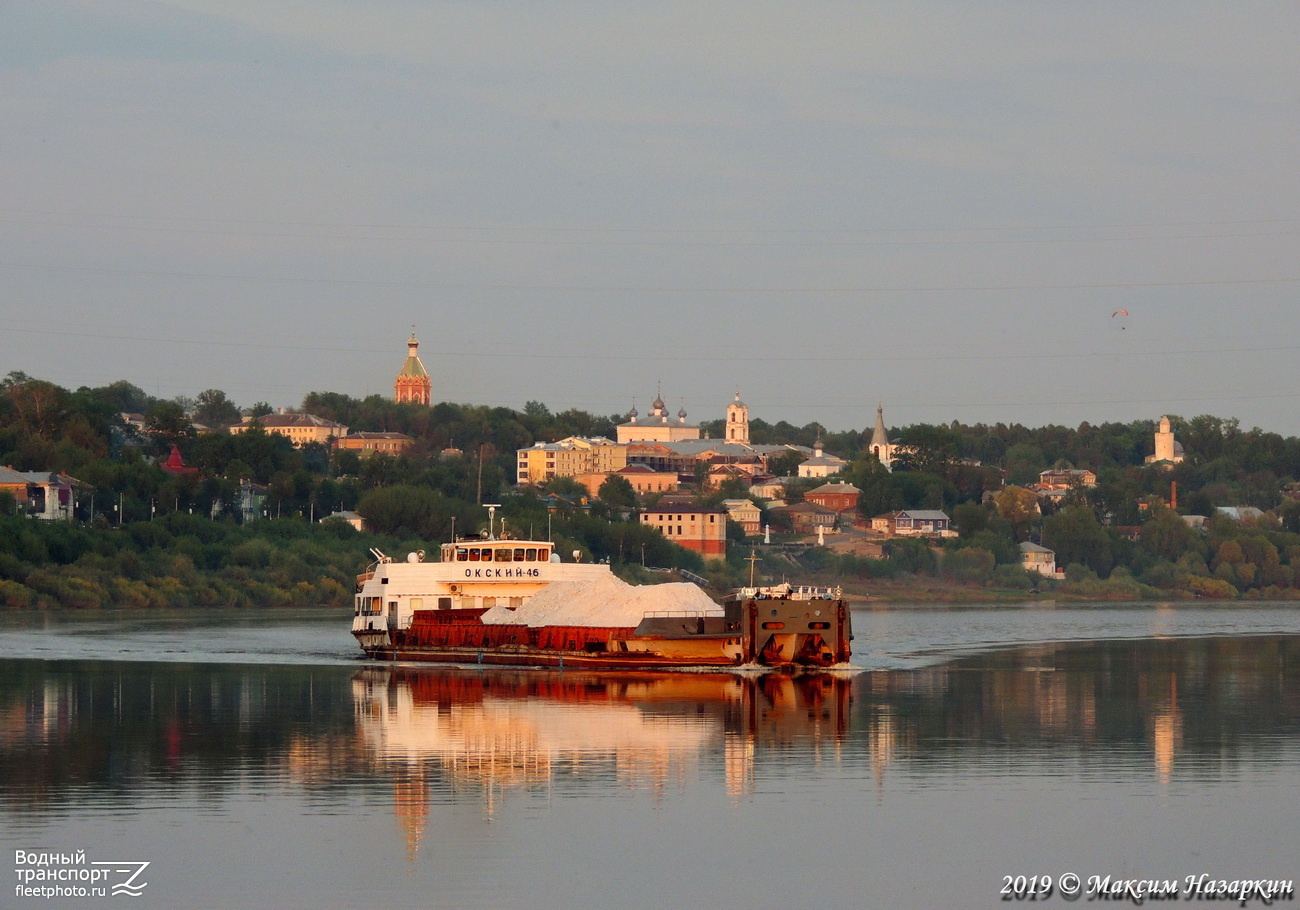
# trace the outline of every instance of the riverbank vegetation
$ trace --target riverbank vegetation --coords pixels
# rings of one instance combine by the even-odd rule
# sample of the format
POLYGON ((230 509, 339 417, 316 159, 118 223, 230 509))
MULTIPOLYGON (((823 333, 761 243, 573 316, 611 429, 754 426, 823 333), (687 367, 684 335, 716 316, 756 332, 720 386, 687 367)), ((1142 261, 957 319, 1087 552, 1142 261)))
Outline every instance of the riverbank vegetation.
MULTIPOLYGON (((205 390, 192 400, 157 400, 127 381, 73 391, 15 372, 0 383, 0 463, 22 471, 61 472, 76 478, 74 520, 50 522, 26 518, 15 499, 0 493, 0 604, 12 608, 130 606, 348 604, 354 575, 372 560, 371 547, 394 556, 487 529, 483 502, 498 502, 506 533, 554 539, 560 552, 605 561, 630 580, 661 580, 663 568, 690 570, 721 590, 748 581, 750 547, 732 526, 728 559, 706 562, 638 522, 637 503, 626 484, 609 483, 589 504, 573 480, 561 477, 539 491, 512 489, 516 449, 569 435, 612 435, 622 415, 601 416, 529 402, 522 410, 444 403, 429 407, 323 392, 308 394, 302 409, 360 430, 402 432, 415 440, 406 454, 365 457, 315 444, 294 448, 288 439, 254 428, 237 436, 220 431, 241 413, 220 390, 205 390), (323 516, 346 510, 360 513, 370 530, 364 534, 323 516), (193 471, 168 473, 162 465, 174 448, 193 471), (142 413, 144 428, 136 431, 120 415, 142 413)), ((825 449, 850 462, 842 478, 861 489, 859 521, 896 509, 945 509, 960 536, 936 546, 917 540, 893 540, 878 558, 800 544, 760 502, 781 547, 758 547, 757 577, 838 584, 850 591, 979 600, 995 596, 1048 596, 1115 599, 1204 597, 1289 598, 1300 595, 1300 441, 1209 416, 1172 420, 1187 457, 1177 465, 1145 465, 1155 422, 1028 428, 1017 425, 912 425, 892 432, 907 449, 889 472, 867 450, 871 428, 826 434, 817 427, 750 420, 753 441, 811 446, 819 434, 825 449), (1088 467, 1098 480, 1050 501, 1025 490, 1043 470, 1088 467), (1048 545, 1065 571, 1060 581, 1024 572, 1019 543, 1048 545), (1243 522, 1226 516, 1219 506, 1250 506, 1263 513, 1243 522)), ((731 481, 720 490, 691 490, 702 503, 748 494, 731 481)), ((777 460, 778 473, 792 472, 798 456, 777 460)))

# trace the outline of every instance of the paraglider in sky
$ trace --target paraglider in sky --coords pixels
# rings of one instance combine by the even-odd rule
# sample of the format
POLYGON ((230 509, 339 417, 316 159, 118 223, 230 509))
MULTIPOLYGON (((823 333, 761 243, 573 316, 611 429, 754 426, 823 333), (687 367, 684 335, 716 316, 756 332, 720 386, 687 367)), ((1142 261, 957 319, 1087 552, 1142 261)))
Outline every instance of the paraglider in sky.
MULTIPOLYGON (((1112 319, 1121 316, 1127 317, 1130 315, 1128 311, 1123 309, 1119 309, 1112 313, 1112 319)), ((1121 324, 1121 330, 1126 330, 1126 326, 1121 324)))

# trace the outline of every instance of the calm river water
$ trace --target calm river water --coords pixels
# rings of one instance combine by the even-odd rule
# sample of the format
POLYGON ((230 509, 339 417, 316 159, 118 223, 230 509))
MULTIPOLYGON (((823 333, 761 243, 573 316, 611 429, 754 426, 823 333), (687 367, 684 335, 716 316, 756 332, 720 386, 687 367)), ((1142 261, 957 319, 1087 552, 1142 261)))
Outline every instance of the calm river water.
POLYGON ((1036 903, 1066 907, 1060 876, 1089 877, 1235 880, 1300 878, 1300 608, 1294 605, 1031 605, 1010 607, 895 607, 854 611, 857 672, 795 678, 697 673, 651 675, 392 667, 357 660, 345 613, 249 612, 0 615, 0 843, 7 861, 0 907, 333 908, 908 908, 996 906, 1016 876, 1049 876, 1054 890, 1036 903), (22 888, 88 888, 47 898, 22 888))

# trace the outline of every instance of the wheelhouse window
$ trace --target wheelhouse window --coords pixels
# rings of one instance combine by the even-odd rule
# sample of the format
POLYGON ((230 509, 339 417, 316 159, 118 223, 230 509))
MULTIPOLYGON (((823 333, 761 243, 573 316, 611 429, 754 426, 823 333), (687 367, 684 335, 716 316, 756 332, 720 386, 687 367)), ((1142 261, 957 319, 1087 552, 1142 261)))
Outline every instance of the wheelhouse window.
POLYGON ((495 550, 494 558, 496 562, 510 562, 512 559, 512 549, 503 547, 495 550))

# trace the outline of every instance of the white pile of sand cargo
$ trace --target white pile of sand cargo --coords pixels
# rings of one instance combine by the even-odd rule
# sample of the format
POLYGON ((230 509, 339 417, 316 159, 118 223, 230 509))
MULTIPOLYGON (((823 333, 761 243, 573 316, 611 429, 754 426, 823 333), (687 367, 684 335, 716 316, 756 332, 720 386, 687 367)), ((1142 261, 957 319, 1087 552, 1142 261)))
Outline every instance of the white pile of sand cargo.
POLYGON ((636 627, 647 613, 658 612, 697 615, 722 615, 724 610, 695 585, 688 583, 631 586, 611 574, 591 581, 553 582, 518 608, 494 607, 484 613, 480 620, 486 624, 518 624, 532 627, 562 626, 636 627))

